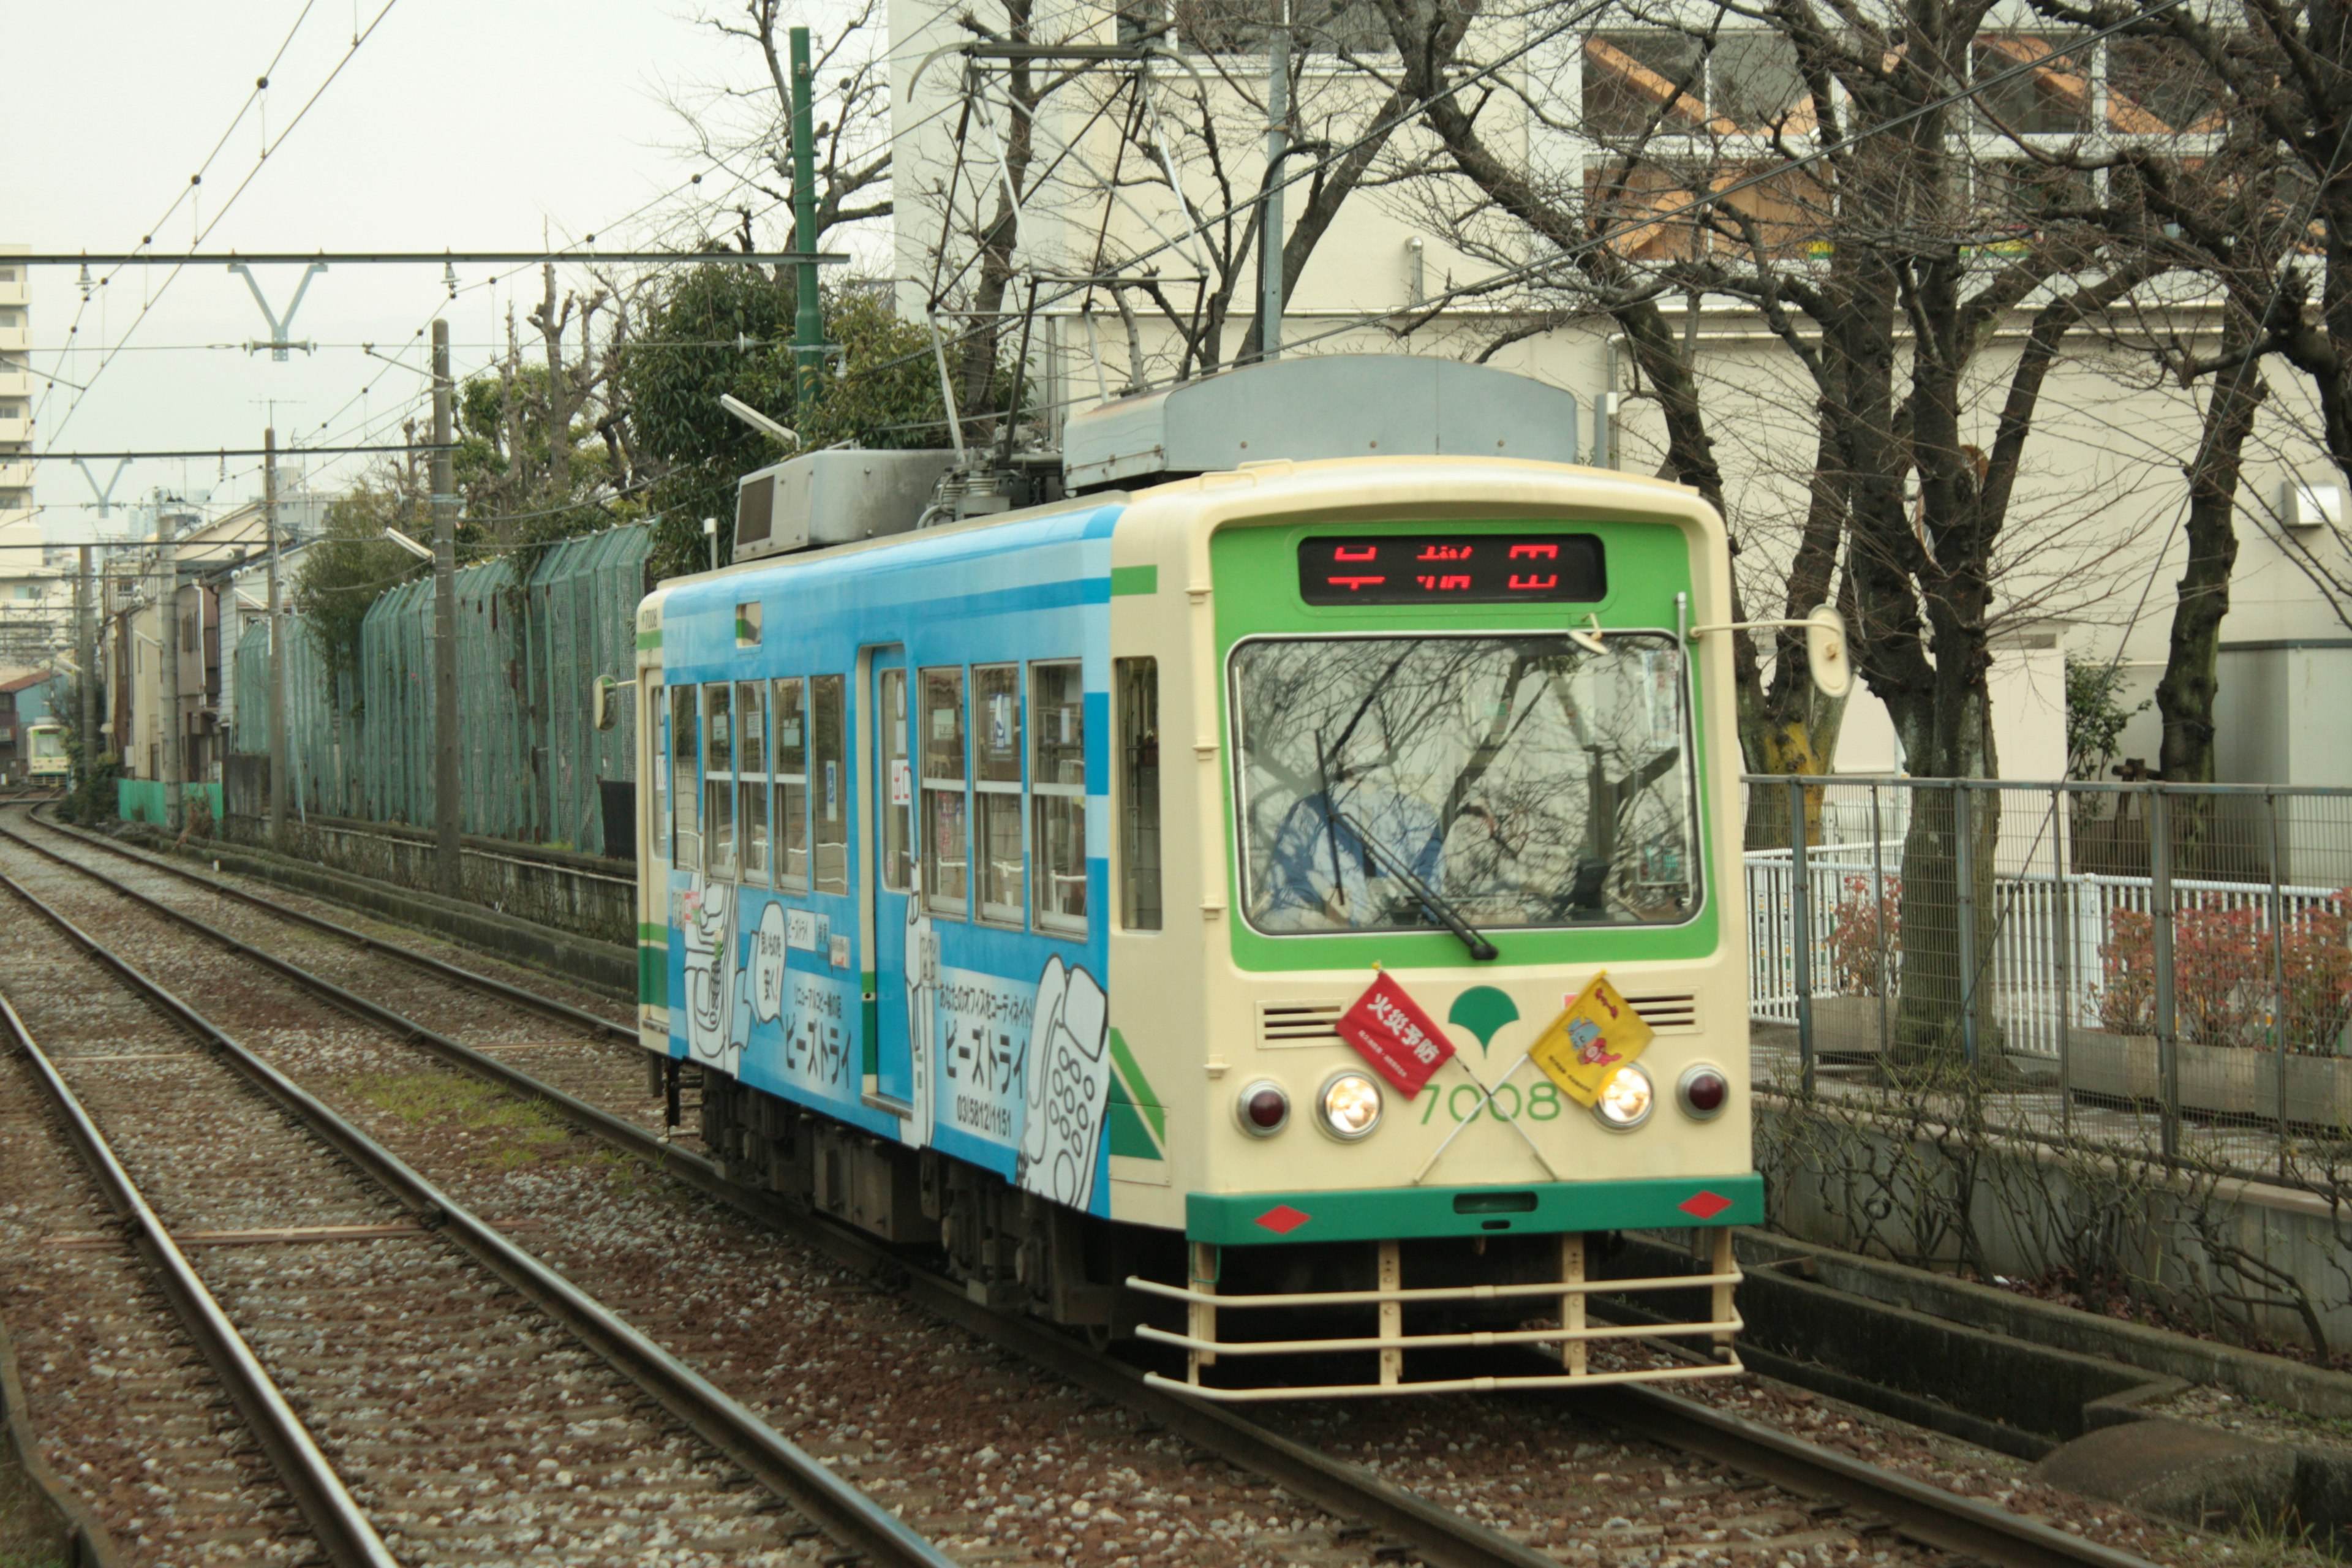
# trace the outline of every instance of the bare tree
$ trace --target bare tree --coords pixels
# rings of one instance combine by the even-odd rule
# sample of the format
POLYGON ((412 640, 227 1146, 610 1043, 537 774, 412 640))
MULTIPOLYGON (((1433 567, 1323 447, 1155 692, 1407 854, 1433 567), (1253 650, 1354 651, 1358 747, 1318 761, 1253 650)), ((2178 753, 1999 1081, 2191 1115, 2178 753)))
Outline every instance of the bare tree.
POLYGON ((815 233, 803 237, 792 230, 793 93, 783 36, 792 16, 781 0, 742 0, 736 11, 703 16, 704 25, 747 47, 759 62, 762 78, 757 86, 720 87, 672 103, 692 132, 699 157, 735 173, 739 183, 724 192, 705 192, 697 174, 695 210, 727 210, 747 249, 757 217, 776 210, 783 213, 787 248, 817 248, 835 228, 893 216, 884 0, 860 0, 835 28, 814 39, 812 60, 815 233), (768 200, 757 212, 745 198, 747 193, 768 200))
MULTIPOLYGON (((2047 380, 2076 330, 2098 322, 2160 268, 2143 246, 2118 244, 2134 224, 2052 155, 2088 132, 2087 68, 2054 39, 2004 31, 1987 0, 1922 0, 1822 8, 1806 0, 1643 9, 1585 38, 1582 111, 1571 115, 1533 72, 1476 93, 1448 90, 1475 60, 1454 48, 1428 0, 1378 0, 1449 175, 1556 255, 1532 272, 1565 312, 1611 321, 1664 425, 1664 469, 1727 511, 1715 424, 1691 337, 1678 340, 1666 304, 1724 298, 1744 306, 1779 342, 1814 398, 1813 458, 1776 609, 1790 618, 1832 597, 1851 609, 1859 672, 1888 710, 1911 772, 1965 780, 1997 773, 1988 689, 2005 531, 2047 380), (1526 126, 1570 130, 1590 152, 1551 169, 1515 152, 1526 126)), ((1954 796, 1923 800, 1906 849, 1904 1041, 1937 1056, 1958 1037, 1954 796)), ((1755 647, 1737 658, 1742 742, 1752 769, 1808 773, 1826 768, 1825 714, 1804 682, 1801 643, 1780 633, 1769 684, 1755 647)), ((1522 17, 1524 26, 1574 25, 1564 6, 1522 17)))

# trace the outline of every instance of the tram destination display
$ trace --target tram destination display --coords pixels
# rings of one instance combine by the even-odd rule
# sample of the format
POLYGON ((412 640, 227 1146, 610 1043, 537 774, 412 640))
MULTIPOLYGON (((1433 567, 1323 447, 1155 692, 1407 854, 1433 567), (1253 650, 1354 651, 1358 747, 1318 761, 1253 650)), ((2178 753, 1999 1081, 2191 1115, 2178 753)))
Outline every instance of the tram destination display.
POLYGON ((1301 597, 1312 605, 1414 604, 1442 602, 1496 604, 1596 602, 1605 595, 1605 561, 1601 539, 1592 534, 1391 534, 1364 537, 1313 537, 1299 542, 1298 560, 1301 597))

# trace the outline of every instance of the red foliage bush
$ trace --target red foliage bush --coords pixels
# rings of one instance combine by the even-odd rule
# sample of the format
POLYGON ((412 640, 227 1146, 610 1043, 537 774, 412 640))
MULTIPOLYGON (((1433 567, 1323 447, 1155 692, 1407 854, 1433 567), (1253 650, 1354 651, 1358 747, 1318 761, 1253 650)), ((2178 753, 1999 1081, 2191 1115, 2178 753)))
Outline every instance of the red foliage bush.
MULTIPOLYGON (((2352 889, 2290 914, 2282 933, 2269 931, 2265 911, 2255 902, 2230 908, 2218 895, 2203 894, 2173 915, 2173 961, 2176 1026, 2182 1039, 2210 1046, 2266 1047, 2282 1033, 2291 1050, 2328 1056, 2338 1052, 2352 1012, 2352 889), (2282 986, 2285 1001, 2284 1019, 2276 1016, 2282 986)), ((2102 1026, 2117 1034, 2146 1035, 2155 1032, 2156 974, 2152 918, 2144 912, 2120 908, 2109 911, 2107 940, 2101 945, 2102 982, 2098 1007, 2102 1026)))

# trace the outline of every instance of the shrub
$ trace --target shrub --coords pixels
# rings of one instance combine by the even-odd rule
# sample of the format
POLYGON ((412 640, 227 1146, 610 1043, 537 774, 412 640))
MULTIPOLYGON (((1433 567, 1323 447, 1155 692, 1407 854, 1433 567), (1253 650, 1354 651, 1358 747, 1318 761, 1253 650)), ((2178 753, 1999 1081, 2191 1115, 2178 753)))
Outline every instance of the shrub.
MULTIPOLYGON (((2252 902, 2231 908, 2214 895, 2204 895, 2174 915, 2173 967, 2176 1026, 2182 1039, 2209 1046, 2265 1047, 2283 1033, 2289 1049, 2334 1055, 2352 1017, 2352 889, 2292 914, 2282 932, 2269 931, 2265 911, 2252 902), (2275 1017, 2280 979, 2284 981, 2285 1016, 2275 1017)), ((2156 971, 2152 918, 2139 911, 2119 908, 2109 911, 2107 941, 2101 945, 2102 984, 2097 1005, 2102 1026, 2117 1034, 2144 1035, 2155 1032, 2156 971)))
POLYGON ((1830 942, 1835 990, 1839 994, 1876 995, 1887 993, 1898 971, 1902 949, 1900 911, 1901 884, 1899 878, 1883 878, 1879 898, 1872 900, 1868 879, 1859 875, 1843 879, 1843 894, 1836 911, 1830 942))

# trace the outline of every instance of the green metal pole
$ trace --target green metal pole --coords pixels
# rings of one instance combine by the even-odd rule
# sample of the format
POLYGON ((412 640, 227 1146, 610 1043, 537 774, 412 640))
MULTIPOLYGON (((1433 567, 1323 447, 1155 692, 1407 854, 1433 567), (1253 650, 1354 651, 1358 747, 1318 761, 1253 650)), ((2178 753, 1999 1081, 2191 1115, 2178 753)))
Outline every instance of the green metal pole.
MULTIPOLYGON (((795 248, 811 252, 816 240, 816 203, 814 163, 813 92, 809 29, 795 26, 789 34, 793 99, 792 142, 795 248)), ((824 338, 815 263, 798 265, 794 355, 796 370, 796 402, 803 408, 814 405, 821 389, 824 338)))

